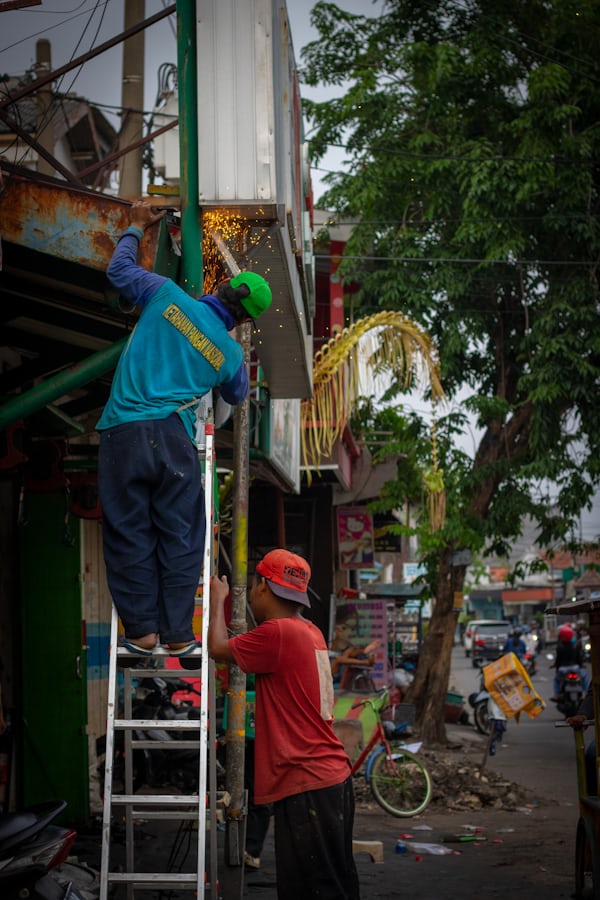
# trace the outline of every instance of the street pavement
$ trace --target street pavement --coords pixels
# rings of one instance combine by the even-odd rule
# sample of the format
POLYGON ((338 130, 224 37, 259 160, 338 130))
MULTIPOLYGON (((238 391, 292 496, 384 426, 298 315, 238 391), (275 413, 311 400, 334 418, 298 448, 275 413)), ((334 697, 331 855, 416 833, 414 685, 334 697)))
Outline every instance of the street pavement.
MULTIPOLYGON (((509 721, 505 738, 495 757, 487 757, 486 768, 531 791, 531 800, 513 811, 490 808, 461 811, 433 804, 419 817, 401 820, 387 815, 373 803, 358 805, 354 831, 356 839, 382 841, 384 852, 384 864, 373 863, 365 853, 357 854, 362 900, 401 898, 413 900, 457 900, 464 897, 481 900, 514 895, 543 900, 570 898, 574 890, 574 853, 578 803, 573 732, 567 727, 557 728, 555 723, 561 719, 548 699, 552 692, 552 672, 543 656, 532 684, 548 706, 537 720, 521 717, 519 723, 509 721), (430 844, 454 851, 447 855, 408 852, 396 854, 397 841, 430 844), (472 832, 481 839, 463 843, 446 843, 450 836, 472 832)), ((486 741, 471 725, 447 725, 448 746, 457 748, 457 764, 481 763, 486 756, 486 741)), ((261 870, 245 872, 245 897, 276 900, 272 837, 269 833, 262 857, 261 870)), ((449 689, 466 697, 478 688, 480 675, 457 645, 454 649, 449 689)))
MULTIPOLYGON (((369 799, 358 801, 354 833, 356 840, 382 842, 384 863, 374 863, 366 853, 356 854, 362 900, 374 898, 409 898, 413 900, 453 900, 464 897, 480 900, 509 896, 518 890, 520 896, 543 900, 571 898, 574 888, 574 849, 578 810, 574 747, 571 729, 554 727, 557 719, 552 703, 537 720, 510 721, 504 742, 494 757, 487 757, 487 768, 530 790, 529 801, 512 810, 487 808, 458 809, 434 802, 418 817, 403 819, 393 818, 369 799), (425 844, 419 852, 396 853, 397 841, 425 844), (450 838, 467 833, 477 839, 458 843, 450 838), (440 849, 452 852, 438 855, 440 849)), ((272 828, 267 835, 258 871, 246 868, 238 890, 219 894, 225 900, 245 898, 277 899, 272 828)), ((164 823, 146 822, 138 828, 140 860, 147 859, 150 871, 156 871, 159 859, 168 859, 179 841, 179 861, 185 851, 180 838, 166 832, 164 823)), ((485 756, 485 739, 470 725, 447 725, 448 745, 456 755, 457 766, 480 765, 485 756)), ((461 647, 454 648, 450 689, 466 696, 478 686, 479 674, 465 658, 461 647)), ((100 863, 98 836, 83 834, 75 848, 81 858, 93 866, 100 863)), ((551 673, 543 659, 532 682, 545 701, 551 693, 551 673)), ((144 898, 164 898, 166 894, 144 890, 144 898)), ((191 895, 171 892, 168 900, 183 900, 191 895)), ((183 871, 190 869, 187 862, 180 865, 183 871)))

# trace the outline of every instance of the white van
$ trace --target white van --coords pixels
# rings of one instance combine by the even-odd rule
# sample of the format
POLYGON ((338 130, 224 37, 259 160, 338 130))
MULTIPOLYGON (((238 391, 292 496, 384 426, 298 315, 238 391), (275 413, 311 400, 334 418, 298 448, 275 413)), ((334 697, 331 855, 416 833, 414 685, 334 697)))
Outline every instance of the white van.
POLYGON ((463 643, 465 651, 465 655, 467 658, 471 655, 473 644, 474 631, 479 626, 494 625, 503 624, 510 627, 509 623, 503 620, 491 619, 474 620, 468 621, 463 637, 463 643))

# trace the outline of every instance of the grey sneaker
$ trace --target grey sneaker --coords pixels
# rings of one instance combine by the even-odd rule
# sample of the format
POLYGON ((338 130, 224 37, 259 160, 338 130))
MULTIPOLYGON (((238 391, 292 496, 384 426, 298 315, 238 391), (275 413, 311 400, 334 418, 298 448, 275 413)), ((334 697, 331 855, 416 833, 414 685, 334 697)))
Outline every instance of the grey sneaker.
POLYGON ((255 857, 251 855, 245 850, 244 857, 244 861, 246 866, 250 868, 257 869, 261 868, 261 862, 259 857, 255 857))

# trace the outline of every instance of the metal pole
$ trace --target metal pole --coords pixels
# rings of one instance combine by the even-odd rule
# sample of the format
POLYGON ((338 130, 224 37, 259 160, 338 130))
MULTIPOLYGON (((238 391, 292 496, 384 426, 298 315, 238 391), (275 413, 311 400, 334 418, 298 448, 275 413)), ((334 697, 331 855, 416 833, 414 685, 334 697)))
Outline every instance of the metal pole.
MULTIPOLYGON (((36 136, 40 144, 47 152, 49 157, 54 155, 54 115, 52 89, 51 85, 47 85, 36 94, 37 106, 37 121, 36 136)), ((51 53, 50 42, 46 39, 36 41, 36 59, 38 72, 50 72, 52 68, 51 63, 51 53)), ((55 170, 46 157, 41 157, 38 161, 37 171, 46 175, 54 175, 55 170)))
POLYGON ((203 269, 202 248, 202 234, 199 209, 198 140, 198 123, 196 21, 195 0, 177 0, 178 85, 180 161, 182 262, 179 282, 181 287, 192 296, 196 297, 202 294, 203 269))
MULTIPOLYGON (((140 140, 143 134, 144 79, 145 38, 143 31, 130 37, 123 43, 122 70, 122 106, 124 111, 119 140, 120 147, 129 146, 140 140)), ((131 199, 139 197, 142 191, 142 151, 140 145, 121 158, 120 167, 119 196, 131 199)), ((125 0, 124 27, 126 32, 136 22, 143 21, 145 13, 145 0, 125 0)))
POLYGON ((129 337, 127 336, 103 350, 96 353, 79 363, 66 369, 25 393, 14 396, 0 407, 0 431, 14 422, 35 412, 74 389, 92 381, 115 368, 123 348, 129 337))
MULTIPOLYGON (((228 812, 225 851, 225 863, 222 881, 226 900, 243 897, 243 858, 245 847, 246 819, 247 811, 244 784, 246 684, 246 675, 235 665, 231 663, 229 671, 229 688, 228 723, 226 739, 226 788, 232 799, 231 806, 228 812)), ((231 588, 232 592, 231 613, 231 630, 234 635, 246 632, 246 603, 248 572, 248 503, 249 481, 249 433, 250 403, 247 399, 236 407, 234 415, 233 469, 232 567, 231 588)), ((241 326, 241 340, 247 366, 250 358, 250 324, 241 326)))

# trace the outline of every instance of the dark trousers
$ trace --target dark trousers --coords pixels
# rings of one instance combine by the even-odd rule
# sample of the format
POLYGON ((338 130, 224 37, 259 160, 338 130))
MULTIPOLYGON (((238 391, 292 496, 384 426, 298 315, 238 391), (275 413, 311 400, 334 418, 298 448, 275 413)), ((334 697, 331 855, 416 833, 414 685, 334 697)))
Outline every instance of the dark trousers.
POLYGON ((352 852, 352 836, 354 816, 354 797, 352 780, 350 776, 345 782, 336 786, 294 795, 274 803, 275 847, 277 878, 277 891, 279 900, 359 900, 360 896, 357 872, 352 852))
POLYGON ((127 637, 131 639, 157 631, 163 643, 193 641, 192 621, 195 597, 202 567, 205 529, 204 497, 201 468, 197 451, 178 416, 174 414, 163 420, 134 422, 101 432, 98 464, 100 497, 102 506, 104 554, 109 587, 127 637))
POLYGON ((267 834, 273 810, 273 804, 258 805, 254 803, 254 740, 246 740, 245 747, 245 781, 248 792, 248 807, 246 829, 245 849, 253 857, 260 858, 265 839, 267 834))
POLYGON ((598 790, 596 764, 596 748, 595 739, 592 739, 585 749, 585 765, 587 788, 587 794, 590 796, 598 796, 598 790))

